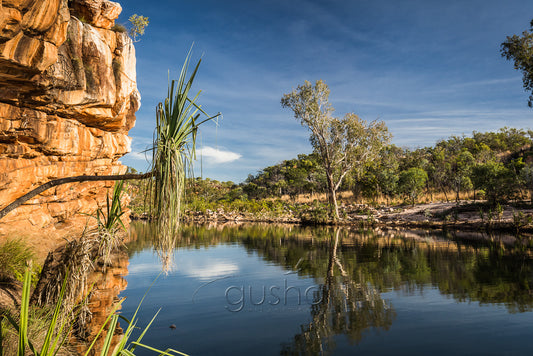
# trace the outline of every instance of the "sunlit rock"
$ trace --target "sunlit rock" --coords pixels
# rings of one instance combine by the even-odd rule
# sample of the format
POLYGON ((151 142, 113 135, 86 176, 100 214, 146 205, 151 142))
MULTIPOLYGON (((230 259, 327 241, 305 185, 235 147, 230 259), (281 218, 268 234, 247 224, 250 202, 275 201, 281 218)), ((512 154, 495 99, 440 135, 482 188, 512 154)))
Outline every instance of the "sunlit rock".
MULTIPOLYGON (((135 113, 140 105, 140 96, 136 86, 135 51, 132 41, 126 34, 110 30, 121 9, 120 4, 99 0, 78 0, 71 2, 64 0, 1 0, 0 5, 0 106, 0 209, 46 181, 57 178, 81 175, 103 175, 124 173, 126 168, 117 160, 131 149, 131 139, 126 135, 135 122, 135 113), (81 14, 85 14, 84 22, 80 21, 81 14)), ((85 182, 56 187, 38 196, 0 220, 0 236, 15 232, 27 235, 42 235, 44 230, 49 239, 60 241, 62 236, 79 233, 89 220, 85 214, 94 214, 96 209, 105 202, 105 195, 114 182, 85 182)))

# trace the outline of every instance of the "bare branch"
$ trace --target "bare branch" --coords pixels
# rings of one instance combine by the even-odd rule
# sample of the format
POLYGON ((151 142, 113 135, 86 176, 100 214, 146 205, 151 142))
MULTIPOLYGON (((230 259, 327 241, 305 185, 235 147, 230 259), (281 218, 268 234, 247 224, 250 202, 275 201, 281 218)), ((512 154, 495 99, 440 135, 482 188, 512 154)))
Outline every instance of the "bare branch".
POLYGON ((7 214, 35 196, 53 187, 69 183, 89 181, 112 181, 121 180, 144 179, 152 177, 153 172, 149 172, 144 174, 134 174, 112 175, 97 176, 89 175, 85 175, 72 177, 68 177, 52 180, 34 189, 20 197, 0 211, 0 219, 7 215, 7 214))

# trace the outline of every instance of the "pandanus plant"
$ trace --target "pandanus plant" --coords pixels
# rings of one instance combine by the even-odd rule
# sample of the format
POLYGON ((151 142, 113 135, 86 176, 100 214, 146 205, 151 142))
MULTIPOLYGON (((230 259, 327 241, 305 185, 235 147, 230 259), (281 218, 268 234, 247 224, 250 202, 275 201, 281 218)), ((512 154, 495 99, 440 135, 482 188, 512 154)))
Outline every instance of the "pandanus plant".
POLYGON ((167 98, 156 107, 156 127, 153 140, 152 172, 151 187, 150 191, 152 195, 150 201, 151 214, 155 219, 159 236, 156 240, 156 247, 162 259, 164 269, 168 270, 171 263, 171 255, 180 221, 181 203, 184 193, 185 179, 190 170, 192 161, 195 157, 195 148, 197 132, 200 125, 221 115, 209 116, 196 102, 200 94, 200 90, 191 100, 189 93, 201 62, 200 59, 187 80, 187 74, 190 62, 190 51, 183 66, 178 80, 172 80, 169 86, 167 98), (200 121, 202 113, 206 118, 200 121))
MULTIPOLYGON (((191 54, 190 50, 178 78, 169 83, 168 96, 163 102, 159 103, 156 109, 156 126, 153 142, 151 171, 144 174, 131 174, 100 176, 81 176, 60 178, 46 183, 25 194, 12 203, 0 210, 0 219, 28 200, 50 188, 67 183, 89 181, 117 181, 135 179, 149 179, 149 204, 152 216, 156 222, 159 235, 154 244, 163 261, 163 269, 168 271, 180 221, 181 201, 183 197, 186 174, 191 170, 191 163, 195 156, 195 146, 198 127, 202 124, 219 116, 209 116, 196 102, 199 96, 199 91, 191 100, 189 93, 201 62, 200 59, 187 80, 191 54), (203 114, 205 119, 199 119, 203 114)), ((20 335, 18 354, 23 355, 27 346, 36 355, 54 355, 63 343, 65 325, 61 324, 59 333, 57 330, 58 322, 54 320, 44 343, 43 350, 39 352, 28 341, 26 329, 28 322, 26 309, 29 304, 29 287, 26 286, 23 292, 23 309, 18 323, 13 318, 10 322, 20 335)), ((112 235, 122 223, 120 217, 124 214, 120 205, 120 195, 122 188, 122 182, 115 186, 112 202, 107 198, 106 214, 101 210, 97 213, 98 233, 107 232, 112 235)), ((133 355, 132 351, 137 345, 149 349, 162 355, 183 354, 174 350, 162 351, 140 344, 140 338, 132 344, 132 349, 121 349, 128 338, 124 338, 113 355, 133 355)), ((59 294, 54 294, 53 302, 49 303, 56 306, 65 304, 66 285, 61 287, 59 294)), ((117 315, 113 313, 106 323, 111 321, 113 331, 118 319, 117 315)), ((131 321, 125 333, 128 337, 136 324, 131 321)), ((74 271, 81 270, 73 265, 69 270, 74 271)), ((59 311, 55 311, 54 318, 58 319, 59 311)), ((91 239, 95 244, 102 239, 91 239)), ((102 248, 107 256, 109 249, 102 248)), ((81 246, 88 239, 82 239, 81 246)), ((0 336, 0 356, 2 353, 0 336)), ((102 355, 107 353, 103 350, 102 355)), ((83 275, 87 273, 85 269, 83 275)))

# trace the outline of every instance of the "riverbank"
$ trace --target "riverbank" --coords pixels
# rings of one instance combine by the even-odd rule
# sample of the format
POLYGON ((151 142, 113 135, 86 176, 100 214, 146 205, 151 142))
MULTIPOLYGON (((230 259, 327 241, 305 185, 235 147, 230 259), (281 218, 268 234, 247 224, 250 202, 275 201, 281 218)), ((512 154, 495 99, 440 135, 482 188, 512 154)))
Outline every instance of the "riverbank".
MULTIPOLYGON (((336 222, 328 218, 324 206, 301 206, 289 205, 273 210, 266 209, 257 211, 248 211, 241 209, 232 209, 226 206, 213 210, 207 209, 203 211, 186 210, 184 216, 185 222, 203 223, 208 222, 255 222, 352 226, 371 227, 391 227, 445 229, 494 232, 501 231, 520 234, 533 235, 533 207, 525 204, 509 204, 490 207, 483 202, 465 201, 457 202, 436 202, 411 205, 374 207, 366 204, 349 204, 339 207, 341 218, 336 222)), ((148 214, 132 214, 132 220, 143 220, 149 218, 148 214)))

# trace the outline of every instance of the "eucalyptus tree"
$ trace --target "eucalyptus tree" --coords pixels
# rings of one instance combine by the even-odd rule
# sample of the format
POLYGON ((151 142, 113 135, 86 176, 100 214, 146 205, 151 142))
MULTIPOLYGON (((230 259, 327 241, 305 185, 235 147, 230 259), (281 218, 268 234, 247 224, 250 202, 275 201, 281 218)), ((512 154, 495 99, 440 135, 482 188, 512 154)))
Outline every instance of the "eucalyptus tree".
POLYGON ((332 115, 334 110, 329 101, 330 90, 325 82, 321 80, 317 80, 314 85, 307 81, 288 94, 283 95, 281 102, 282 107, 292 109, 295 117, 302 125, 310 130, 310 142, 314 149, 319 155, 326 174, 329 201, 334 210, 335 219, 339 218, 336 194, 344 179, 349 172, 362 166, 367 162, 377 157, 382 146, 388 142, 391 136, 383 122, 376 120, 368 123, 353 113, 348 113, 342 118, 337 118, 332 115))

